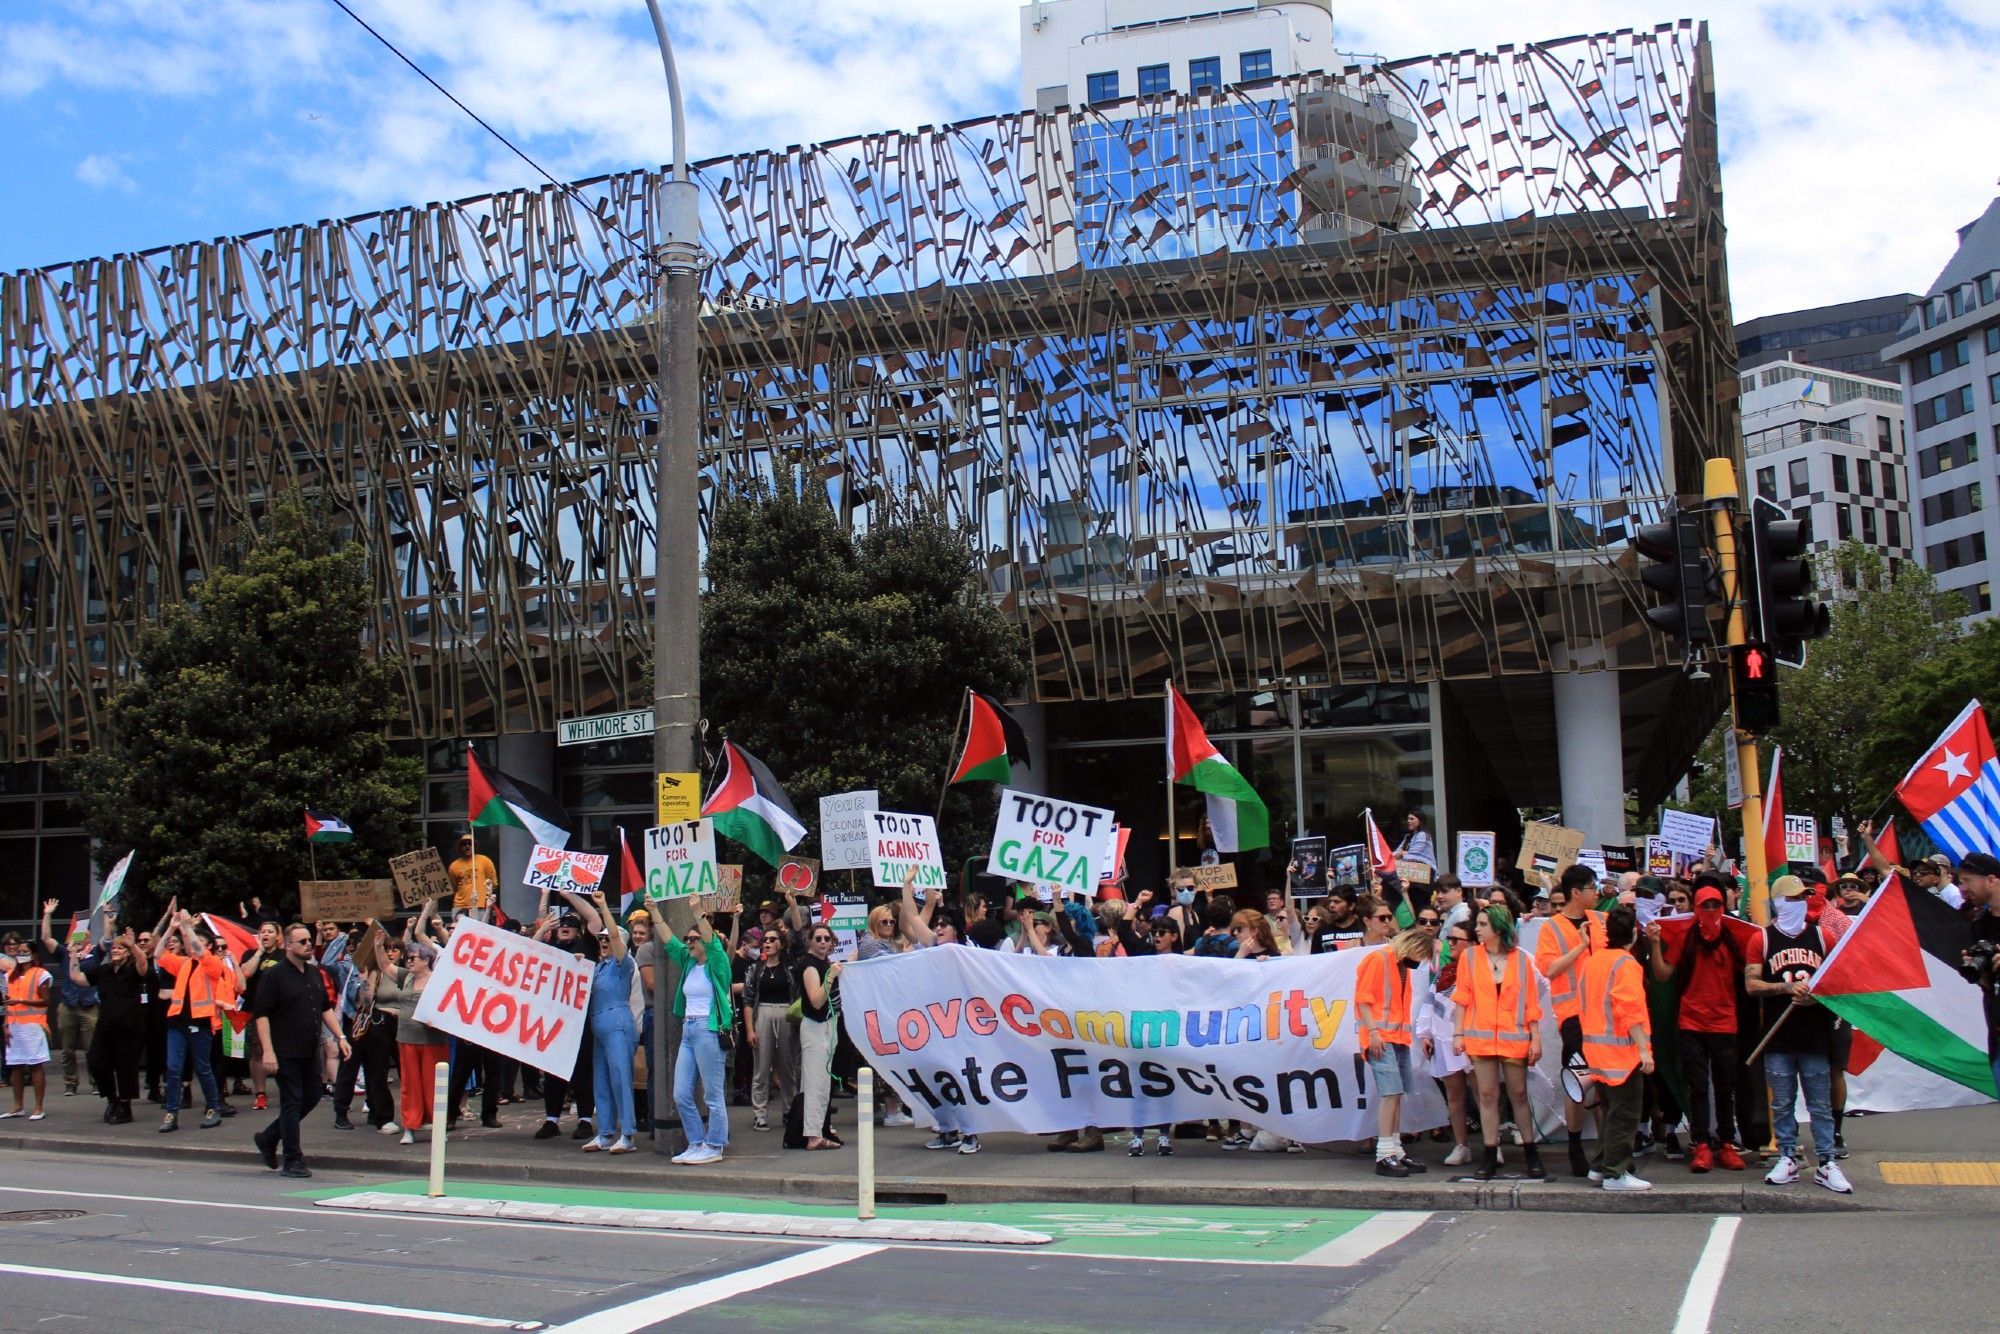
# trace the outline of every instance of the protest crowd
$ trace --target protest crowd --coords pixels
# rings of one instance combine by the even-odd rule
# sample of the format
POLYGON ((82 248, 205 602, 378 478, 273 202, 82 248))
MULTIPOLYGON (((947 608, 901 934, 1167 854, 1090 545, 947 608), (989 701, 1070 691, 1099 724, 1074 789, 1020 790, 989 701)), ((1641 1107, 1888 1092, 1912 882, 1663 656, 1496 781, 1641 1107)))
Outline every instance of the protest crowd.
MULTIPOLYGON (((730 742, 703 817, 647 830, 646 874, 622 846, 618 908, 606 896, 608 856, 537 844, 525 885, 540 892, 532 917, 506 917, 494 864, 466 834, 398 916, 299 921, 252 896, 231 917, 168 906, 151 924, 122 917, 115 897, 130 856, 109 875, 94 926, 80 914, 58 939, 50 899, 35 932, 0 938, 7 1101, 0 1120, 44 1121, 48 1097, 97 1096, 109 1125, 157 1114, 159 1134, 214 1130, 248 1109, 253 1150, 270 1169, 308 1177, 301 1129, 327 1100, 332 1131, 422 1144, 469 1119, 499 1131, 502 1106, 541 1107, 527 1137, 620 1157, 668 1116, 686 1140, 675 1167, 716 1164, 745 1131, 805 1152, 843 1150, 836 1109, 866 1063, 880 1076, 882 1128, 907 1129, 931 1152, 977 1155, 983 1133, 1042 1134, 1051 1153, 1283 1153, 1372 1141, 1373 1173, 1537 1181, 1562 1172, 1618 1193, 1651 1189, 1639 1172, 1760 1172, 1766 1184, 1853 1192, 1841 1164, 1858 1019, 1875 1051, 1990 1099, 2000 1086, 2000 767, 1976 700, 1896 790, 1940 851, 1903 866, 1894 827, 1862 822, 1848 863, 1790 855, 1782 815, 1767 826, 1768 886, 1719 855, 1713 822, 1668 810, 1646 851, 1583 848, 1578 831, 1530 822, 1511 860, 1489 835, 1460 832, 1457 870, 1446 870, 1420 812, 1407 813, 1394 847, 1366 812, 1361 845, 1295 838, 1289 861, 1243 862, 1268 888, 1242 887, 1218 854, 1269 845, 1263 806, 1171 694, 1173 772, 1209 798, 1203 866, 1174 869, 1158 889, 1128 885, 1113 812, 1003 787, 986 875, 946 876, 933 817, 822 802, 822 847, 831 852, 870 825, 873 896, 824 894, 784 865, 805 830, 770 771, 730 742), (716 890, 715 832, 737 840, 782 872, 761 900, 716 890), (649 1067, 661 1024, 674 1050, 670 1085, 649 1067)), ((553 798, 471 759, 472 823, 560 829, 553 798)), ((969 695, 973 723, 952 781, 1006 779, 1013 726, 993 700, 969 695)), ((346 827, 307 810, 310 838, 346 827)))

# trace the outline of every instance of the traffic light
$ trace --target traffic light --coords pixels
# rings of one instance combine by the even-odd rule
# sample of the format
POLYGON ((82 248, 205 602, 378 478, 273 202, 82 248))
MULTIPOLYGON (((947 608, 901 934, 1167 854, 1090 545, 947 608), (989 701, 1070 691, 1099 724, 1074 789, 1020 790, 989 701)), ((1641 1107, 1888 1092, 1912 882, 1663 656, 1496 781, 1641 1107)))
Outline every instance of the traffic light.
POLYGON ((1778 725, 1780 717, 1776 664, 1771 650, 1759 641, 1731 648, 1735 724, 1739 730, 1757 735, 1766 734, 1778 725))
POLYGON ((1664 522, 1638 527, 1633 545, 1649 563, 1640 570, 1641 582, 1660 596, 1657 602, 1643 613, 1646 620, 1657 630, 1685 644, 1691 653, 1699 645, 1714 642, 1708 614, 1713 572, 1704 544, 1705 516, 1698 511, 1683 512, 1676 501, 1670 503, 1664 522))
POLYGON ((1751 602, 1746 619, 1751 639, 1767 646, 1776 661, 1794 667, 1804 666, 1806 641, 1828 634, 1830 614, 1826 605, 1817 601, 1811 566, 1804 553, 1811 540, 1810 518, 1795 519, 1775 503, 1760 496, 1751 503, 1750 577, 1745 581, 1751 602))

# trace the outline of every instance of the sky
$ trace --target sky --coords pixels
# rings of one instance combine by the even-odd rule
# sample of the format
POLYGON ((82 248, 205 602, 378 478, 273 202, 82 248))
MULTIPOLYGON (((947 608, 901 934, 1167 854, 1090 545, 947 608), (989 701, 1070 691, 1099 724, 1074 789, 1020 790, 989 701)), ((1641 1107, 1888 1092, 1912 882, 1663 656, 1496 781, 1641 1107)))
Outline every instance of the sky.
MULTIPOLYGON (((537 174, 421 80, 330 0, 17 0, 0 7, 0 132, 10 189, 0 193, 0 272, 536 183, 537 174)), ((1787 0, 1781 3, 1712 4, 1734 308, 1737 319, 1928 286, 1955 248, 1955 236, 2000 190, 2000 0, 1787 0)), ((694 159, 972 118, 1018 107, 1018 0, 662 0, 689 100, 689 151, 694 159)), ((670 155, 666 96, 644 0, 345 0, 426 70, 562 180, 662 162, 670 155)), ((1428 0, 1334 7, 1340 48, 1403 57, 1656 23, 1702 12, 1615 0, 1428 0)))

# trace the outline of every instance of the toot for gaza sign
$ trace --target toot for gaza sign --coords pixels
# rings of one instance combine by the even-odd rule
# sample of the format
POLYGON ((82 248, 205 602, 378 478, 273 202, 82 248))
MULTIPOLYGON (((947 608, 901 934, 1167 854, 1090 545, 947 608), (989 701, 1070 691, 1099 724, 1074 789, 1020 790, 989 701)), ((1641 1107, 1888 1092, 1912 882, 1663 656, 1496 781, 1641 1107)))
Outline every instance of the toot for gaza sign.
POLYGON ((1016 881, 1054 885, 1083 895, 1096 893, 1100 876, 1112 869, 1116 846, 1115 817, 1112 811, 1004 788, 1000 794, 998 818, 987 868, 989 874, 1016 881))
POLYGON ((905 875, 914 869, 917 889, 943 888, 945 881, 939 842, 933 816, 875 810, 867 812, 871 837, 873 882, 878 887, 899 888, 905 875))

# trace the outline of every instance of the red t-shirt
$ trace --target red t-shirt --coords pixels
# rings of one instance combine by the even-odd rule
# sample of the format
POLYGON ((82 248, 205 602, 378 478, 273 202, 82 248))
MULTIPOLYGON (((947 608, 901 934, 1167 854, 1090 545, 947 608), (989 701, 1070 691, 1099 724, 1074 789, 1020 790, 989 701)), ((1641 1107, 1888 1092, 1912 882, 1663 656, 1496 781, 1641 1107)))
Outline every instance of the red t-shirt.
POLYGON ((1740 951, 1732 951, 1720 940, 1714 948, 1703 948, 1697 929, 1690 928, 1679 950, 1670 950, 1666 960, 1671 967, 1680 964, 1681 952, 1691 947, 1696 950, 1680 999, 1679 1027, 1687 1031, 1716 1034, 1738 1032, 1736 994, 1742 968, 1762 961, 1761 938, 1749 940, 1740 951))

